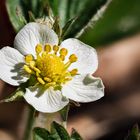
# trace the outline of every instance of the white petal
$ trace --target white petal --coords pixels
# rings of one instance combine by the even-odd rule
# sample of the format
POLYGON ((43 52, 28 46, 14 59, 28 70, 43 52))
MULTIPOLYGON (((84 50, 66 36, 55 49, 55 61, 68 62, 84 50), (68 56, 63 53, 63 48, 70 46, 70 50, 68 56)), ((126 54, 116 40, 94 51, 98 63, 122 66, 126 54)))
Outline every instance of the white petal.
POLYGON ((28 79, 26 77, 22 77, 24 76, 20 73, 21 71, 21 69, 24 63, 24 56, 17 51, 16 49, 9 47, 5 47, 0 50, 0 78, 4 81, 12 85, 15 85, 16 86, 23 82, 24 82, 28 79))
POLYGON ((74 54, 78 57, 78 61, 72 64, 70 68, 70 69, 77 68, 78 68, 78 73, 82 74, 89 73, 93 73, 97 70, 98 64, 98 60, 96 50, 90 46, 85 44, 82 42, 76 39, 71 38, 71 39, 64 40, 61 45, 61 47, 67 48, 68 49, 68 53, 69 55, 74 54))
POLYGON ((24 96, 25 100, 37 110, 40 112, 49 113, 56 112, 60 110, 65 106, 68 104, 69 100, 62 96, 62 94, 59 90, 55 91, 51 88, 49 88, 49 89, 45 91, 40 88, 30 88, 26 89, 26 92, 24 96), (40 94, 40 96, 36 96, 39 94, 40 94))
POLYGON ((21 31, 16 35, 14 43, 14 47, 18 49, 21 53, 25 55, 29 54, 33 54, 35 57, 35 46, 38 44, 46 45, 44 44, 48 43, 52 45, 58 44, 58 38, 55 32, 46 25, 45 24, 37 23, 30 23, 28 24, 21 29, 21 31))
POLYGON ((80 102, 89 102, 97 100, 104 96, 104 86, 101 80, 101 79, 93 77, 93 76, 88 74, 88 75, 83 74, 85 75, 83 75, 78 75, 73 78, 73 80, 69 81, 71 82, 65 84, 62 89, 62 94, 68 98, 75 101, 80 102))

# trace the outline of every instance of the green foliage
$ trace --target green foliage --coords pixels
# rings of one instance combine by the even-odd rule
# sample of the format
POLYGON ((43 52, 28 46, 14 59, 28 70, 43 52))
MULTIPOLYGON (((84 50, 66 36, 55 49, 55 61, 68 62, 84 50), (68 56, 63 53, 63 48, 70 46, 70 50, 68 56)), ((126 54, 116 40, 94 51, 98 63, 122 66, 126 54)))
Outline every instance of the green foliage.
POLYGON ((9 17, 10 20, 16 32, 18 32, 25 24, 26 23, 30 21, 34 21, 34 19, 41 18, 42 18, 48 15, 49 13, 48 14, 49 8, 48 10, 47 0, 6 0, 6 5, 9 17))
POLYGON ((52 9, 53 13, 54 11, 55 16, 59 16, 60 18, 60 23, 62 27, 66 24, 67 21, 73 18, 75 18, 75 21, 73 25, 71 26, 70 31, 65 38, 72 37, 76 36, 79 32, 81 32, 86 25, 87 27, 87 25, 95 14, 97 14, 98 10, 104 5, 107 3, 107 0, 93 0, 95 1, 87 0, 54 0, 48 0, 52 9))
MULTIPOLYGON (((30 22, 28 21, 33 21, 38 18, 42 18, 47 16, 50 15, 51 11, 48 6, 49 4, 52 9, 52 13, 53 12, 55 16, 60 18, 60 24, 62 28, 63 26, 65 30, 63 31, 68 31, 66 30, 69 26, 69 32, 63 32, 62 34, 63 38, 73 37, 77 35, 82 30, 87 26, 94 15, 96 15, 98 11, 102 6, 106 4, 108 0, 93 0, 95 1, 87 0, 40 0, 18 0, 10 1, 12 0, 7 0, 6 3, 9 16, 10 20, 11 21, 13 25, 15 30, 18 31, 26 24, 24 23, 30 22), (67 25, 64 27, 65 23, 67 25), (75 22, 74 23, 74 24, 71 23, 75 22)), ((59 25, 58 27, 57 25, 57 31, 58 29, 59 25)))
POLYGON ((130 132, 128 136, 125 140, 140 140, 140 135, 138 125, 135 125, 130 132))
POLYGON ((23 14, 23 13, 19 3, 19 0, 7 0, 6 2, 8 3, 6 4, 9 17, 10 20, 15 30, 15 31, 19 31, 19 29, 25 25, 23 18, 22 20, 23 14))
POLYGON ((132 0, 93 0, 95 1, 89 0, 7 0, 6 3, 7 9, 9 16, 11 22, 15 30, 18 31, 29 21, 33 21, 38 18, 43 18, 53 13, 58 18, 60 22, 60 27, 55 22, 55 30, 57 30, 59 37, 60 35, 64 39, 71 37, 80 37, 79 39, 88 44, 92 46, 96 46, 103 45, 121 38, 135 33, 140 31, 140 14, 139 16, 140 10, 139 6, 140 2, 139 0, 130 1, 132 0), (59 29, 63 27, 63 32, 59 29), (52 11, 50 10, 48 4, 51 7, 52 11))
POLYGON ((72 134, 71 136, 70 136, 64 127, 59 124, 55 122, 54 121, 51 125, 51 132, 50 132, 43 128, 39 128, 39 127, 34 128, 33 133, 33 140, 82 140, 81 136, 76 132, 77 131, 73 129, 72 134))
POLYGON ((51 129, 52 135, 52 136, 54 139, 55 140, 70 140, 70 137, 65 128, 59 124, 55 122, 53 122, 52 125, 51 129))
POLYGON ((37 127, 33 129, 33 140, 51 140, 49 137, 50 134, 46 129, 37 127))
POLYGON ((112 0, 112 1, 109 5, 101 19, 97 21, 92 27, 87 30, 83 34, 80 38, 80 40, 93 46, 102 45, 103 45, 127 36, 138 32, 140 31, 140 6, 140 1, 138 0, 133 0, 135 1, 129 0, 112 0))
POLYGON ((71 140, 82 140, 82 138, 79 134, 74 128, 72 131, 71 138, 71 140))

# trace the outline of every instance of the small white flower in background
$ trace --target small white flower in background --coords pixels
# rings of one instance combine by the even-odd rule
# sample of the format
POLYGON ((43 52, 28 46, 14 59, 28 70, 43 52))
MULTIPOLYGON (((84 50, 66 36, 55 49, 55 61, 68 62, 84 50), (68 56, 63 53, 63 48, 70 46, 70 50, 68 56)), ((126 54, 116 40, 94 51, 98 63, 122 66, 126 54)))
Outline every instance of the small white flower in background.
POLYGON ((71 38, 63 41, 59 47, 58 42, 58 38, 55 32, 44 24, 36 23, 29 23, 19 32, 15 38, 14 45, 15 48, 5 47, 0 50, 0 78, 4 81, 12 85, 17 86, 31 78, 34 78, 34 85, 26 88, 26 91, 24 95, 25 100, 37 110, 41 112, 46 112, 50 113, 52 112, 56 112, 60 110, 69 103, 69 99, 73 100, 77 102, 89 102, 94 101, 100 98, 104 95, 104 87, 101 79, 93 77, 92 75, 96 70, 98 66, 98 61, 96 51, 91 47, 87 45, 76 39, 71 38))

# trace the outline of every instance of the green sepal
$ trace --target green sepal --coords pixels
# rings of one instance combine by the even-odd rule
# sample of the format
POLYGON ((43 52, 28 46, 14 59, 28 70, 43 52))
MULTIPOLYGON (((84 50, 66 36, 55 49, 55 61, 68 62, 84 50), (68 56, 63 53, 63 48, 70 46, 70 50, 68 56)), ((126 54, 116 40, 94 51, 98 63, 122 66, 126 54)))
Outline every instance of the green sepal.
POLYGON ((71 28, 77 18, 76 17, 71 19, 65 24, 65 25, 62 29, 62 34, 61 37, 63 41, 63 37, 64 39, 66 35, 67 35, 71 28))
POLYGON ((69 107, 69 105, 65 106, 62 110, 59 111, 61 116, 62 120, 66 122, 68 117, 69 107))
POLYGON ((72 129, 71 140, 83 140, 79 133, 74 129, 72 129))
POLYGON ((31 86, 32 86, 36 85, 37 81, 35 76, 33 75, 31 75, 29 79, 24 83, 20 84, 20 88, 24 91, 25 91, 25 89, 31 86))
POLYGON ((22 98, 24 94, 24 91, 22 89, 18 88, 17 90, 8 97, 0 101, 0 103, 10 102, 18 100, 22 98))
POLYGON ((35 127, 33 130, 33 140, 53 140, 50 138, 50 134, 49 131, 46 130, 46 129, 38 127, 35 127))
POLYGON ((140 137, 138 125, 136 124, 129 133, 126 139, 124 140, 140 140, 140 137))
POLYGON ((51 137, 55 140, 70 140, 70 137, 68 133, 64 127, 59 124, 55 122, 54 121, 51 125, 51 137))
POLYGON ((59 39, 60 39, 62 32, 62 30, 59 24, 59 19, 60 18, 56 17, 52 28, 56 33, 57 34, 59 39))
POLYGON ((28 11, 29 17, 29 21, 31 22, 35 22, 36 21, 35 16, 31 11, 28 11))

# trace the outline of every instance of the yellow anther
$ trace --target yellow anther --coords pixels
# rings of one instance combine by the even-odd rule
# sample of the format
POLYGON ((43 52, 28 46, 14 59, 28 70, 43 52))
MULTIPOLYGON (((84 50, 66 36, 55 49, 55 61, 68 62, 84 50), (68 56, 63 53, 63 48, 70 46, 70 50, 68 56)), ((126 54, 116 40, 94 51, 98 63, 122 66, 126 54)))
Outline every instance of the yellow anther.
POLYGON ((52 82, 48 83, 44 86, 50 87, 51 86, 55 86, 56 84, 56 82, 52 82))
POLYGON ((79 69, 72 69, 74 70, 70 71, 71 76, 75 76, 77 74, 78 70, 79 69))
POLYGON ((53 49, 56 55, 57 51, 58 53, 59 47, 60 46, 55 45, 54 44, 53 49))
POLYGON ((61 84, 65 84, 67 81, 72 80, 73 76, 74 76, 77 74, 78 70, 76 69, 74 69, 70 71, 68 69, 71 64, 76 61, 77 61, 77 56, 74 54, 70 55, 69 60, 65 63, 64 59, 65 60, 67 53, 68 55, 68 50, 65 48, 61 48, 57 45, 52 46, 49 44, 45 44, 47 45, 43 46, 40 44, 39 44, 35 46, 36 55, 35 59, 34 56, 30 54, 26 56, 25 57, 25 63, 26 63, 23 68, 25 71, 26 72, 33 75, 38 83, 42 85, 47 89, 47 88, 52 87, 55 89, 55 87, 59 87, 60 90, 61 88, 61 84))
POLYGON ((51 46, 48 44, 46 44, 44 49, 47 53, 51 52, 51 46))
POLYGON ((25 66, 23 67, 26 72, 30 74, 32 73, 32 71, 27 65, 23 65, 25 66))
POLYGON ((45 52, 43 52, 42 55, 42 57, 45 57, 47 53, 45 52))
POLYGON ((52 80, 50 78, 46 77, 44 77, 44 80, 48 82, 51 82, 52 80))
POLYGON ((68 52, 69 51, 65 48, 62 48, 59 53, 60 53, 60 55, 66 56, 68 52))
POLYGON ((38 82, 42 84, 43 86, 45 84, 44 80, 40 77, 37 77, 38 82))
POLYGON ((41 73, 41 72, 38 68, 34 67, 33 66, 33 70, 37 72, 37 73, 41 73))
POLYGON ((40 77, 39 73, 37 72, 36 71, 36 76, 39 77, 40 77))
POLYGON ((28 63, 33 60, 33 56, 30 54, 28 55, 26 55, 25 58, 25 62, 28 63))
POLYGON ((30 65, 30 66, 32 69, 35 65, 35 61, 31 61, 29 65, 30 65))
POLYGON ((69 81, 73 79, 71 78, 65 78, 65 81, 69 81))
POLYGON ((69 59, 71 63, 76 62, 78 58, 77 57, 75 54, 71 54, 73 55, 70 55, 69 59))
POLYGON ((65 56, 64 55, 60 55, 61 60, 64 61, 65 60, 65 56))
POLYGON ((30 64, 30 66, 35 72, 40 73, 42 72, 37 68, 35 66, 35 61, 31 61, 30 64))
POLYGON ((35 49, 37 54, 41 53, 43 49, 42 45, 41 44, 37 44, 35 49))

